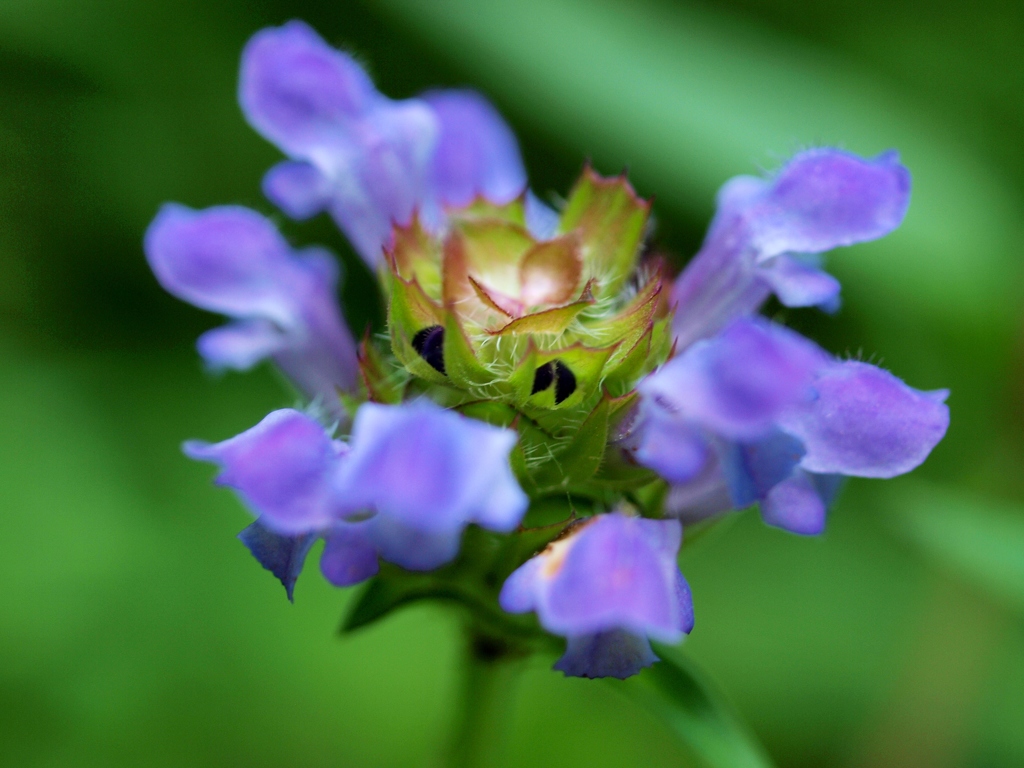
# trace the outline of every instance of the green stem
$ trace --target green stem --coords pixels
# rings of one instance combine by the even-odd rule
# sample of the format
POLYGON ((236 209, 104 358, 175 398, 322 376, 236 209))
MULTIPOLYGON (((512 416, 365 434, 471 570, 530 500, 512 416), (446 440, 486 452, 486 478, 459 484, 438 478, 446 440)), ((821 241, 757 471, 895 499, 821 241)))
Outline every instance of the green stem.
POLYGON ((467 629, 461 681, 461 695, 447 756, 449 768, 494 768, 502 763, 505 729, 511 714, 515 679, 525 663, 525 656, 502 641, 467 629))

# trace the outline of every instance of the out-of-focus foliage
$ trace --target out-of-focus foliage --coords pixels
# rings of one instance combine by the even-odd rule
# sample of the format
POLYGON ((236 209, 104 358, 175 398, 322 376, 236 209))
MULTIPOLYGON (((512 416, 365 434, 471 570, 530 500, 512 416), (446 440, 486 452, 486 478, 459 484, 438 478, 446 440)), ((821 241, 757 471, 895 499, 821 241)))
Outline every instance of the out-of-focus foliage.
MULTIPOLYGON (((1024 470, 1024 373, 1021 331, 1024 253, 1024 58, 1019 51, 1024 6, 998 0, 921 6, 905 0, 810 4, 788 0, 734 0, 700 3, 610 0, 368 0, 362 2, 10 0, 0 6, 0 473, 4 552, 0 565, 0 765, 421 765, 440 745, 454 693, 455 622, 443 610, 416 608, 339 641, 336 624, 349 597, 307 572, 291 606, 233 537, 248 519, 234 499, 207 486, 209 472, 178 454, 180 440, 235 435, 290 398, 270 371, 214 379, 203 374, 191 344, 216 321, 160 293, 141 256, 141 233, 163 199, 199 206, 234 201, 272 212, 259 195, 259 177, 278 156, 243 121, 234 99, 238 54, 250 33, 296 16, 361 55, 386 93, 404 97, 431 85, 470 85, 487 90, 521 135, 534 189, 564 194, 586 155, 609 174, 628 164, 640 193, 657 196, 658 244, 681 261, 699 244, 717 186, 731 174, 772 166, 799 147, 829 141, 866 154, 897 146, 914 175, 915 194, 906 226, 885 241, 834 254, 830 264, 844 281, 846 306, 836 318, 788 311, 785 319, 835 351, 879 359, 915 387, 951 387, 951 433, 916 477, 885 490, 868 481, 852 481, 821 539, 804 540, 767 528, 752 514, 682 556, 696 598, 697 627, 685 650, 719 681, 780 766, 1017 765, 1024 762, 1024 470)), ((513 722, 507 765, 667 766, 687 763, 667 728, 609 686, 565 680, 540 666, 525 675, 513 722)), ((346 259, 345 301, 352 326, 382 325, 370 278, 322 216, 309 225, 283 224, 296 243, 326 242, 346 259)))

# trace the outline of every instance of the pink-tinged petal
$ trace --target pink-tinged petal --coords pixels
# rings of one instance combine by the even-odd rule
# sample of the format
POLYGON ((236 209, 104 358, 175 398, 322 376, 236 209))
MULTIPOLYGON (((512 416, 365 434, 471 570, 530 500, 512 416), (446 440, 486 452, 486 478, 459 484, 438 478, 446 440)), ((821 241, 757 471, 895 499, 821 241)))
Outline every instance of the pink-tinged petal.
POLYGON ((271 413, 256 426, 232 438, 216 444, 194 441, 184 443, 184 452, 191 458, 216 464, 222 468, 216 479, 217 484, 233 488, 267 528, 278 533, 294 535, 325 529, 340 512, 343 504, 335 497, 332 482, 344 455, 344 446, 332 440, 320 424, 296 410, 283 409, 271 413))
POLYGON ((949 423, 949 409, 944 403, 946 392, 921 392, 910 387, 888 372, 866 363, 848 361, 830 366, 815 380, 816 399, 802 406, 788 411, 780 421, 780 426, 803 441, 807 452, 800 465, 807 471, 879 478, 889 478, 909 471, 920 465, 945 434, 949 423))
POLYGON ((519 275, 521 288, 520 297, 523 304, 529 308, 563 304, 576 297, 584 266, 578 240, 574 235, 567 235, 543 242, 532 248, 524 255, 519 266, 519 275))

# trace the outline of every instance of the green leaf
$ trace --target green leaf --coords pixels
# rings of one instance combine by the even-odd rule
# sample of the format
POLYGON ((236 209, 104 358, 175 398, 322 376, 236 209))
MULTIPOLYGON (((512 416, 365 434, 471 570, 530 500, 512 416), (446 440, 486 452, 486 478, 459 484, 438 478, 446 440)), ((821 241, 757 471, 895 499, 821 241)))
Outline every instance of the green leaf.
POLYGON ((655 652, 662 660, 620 688, 662 718, 672 731, 702 764, 710 768, 769 768, 773 765, 763 748, 741 722, 723 696, 689 659, 673 648, 654 643, 655 652))
POLYGON ((936 560, 960 573, 966 579, 999 599, 1024 610, 1024 506, 1002 503, 959 491, 906 480, 898 486, 888 488, 885 495, 888 502, 886 514, 900 532, 936 560))

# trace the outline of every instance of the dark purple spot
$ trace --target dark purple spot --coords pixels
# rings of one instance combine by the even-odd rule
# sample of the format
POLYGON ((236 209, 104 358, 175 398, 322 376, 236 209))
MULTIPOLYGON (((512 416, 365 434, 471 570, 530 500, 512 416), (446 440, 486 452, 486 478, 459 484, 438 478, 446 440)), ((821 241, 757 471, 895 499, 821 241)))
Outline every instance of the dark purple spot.
POLYGON ((412 340, 412 345, 415 350, 429 365, 442 374, 446 374, 443 353, 444 331, 443 326, 435 325, 423 329, 416 333, 412 340))
POLYGON ((550 361, 536 369, 531 394, 536 394, 549 388, 554 380, 554 364, 550 361))
POLYGON ((555 405, 559 404, 568 398, 575 392, 577 385, 576 378, 569 368, 559 360, 554 361, 555 387, 555 405))

